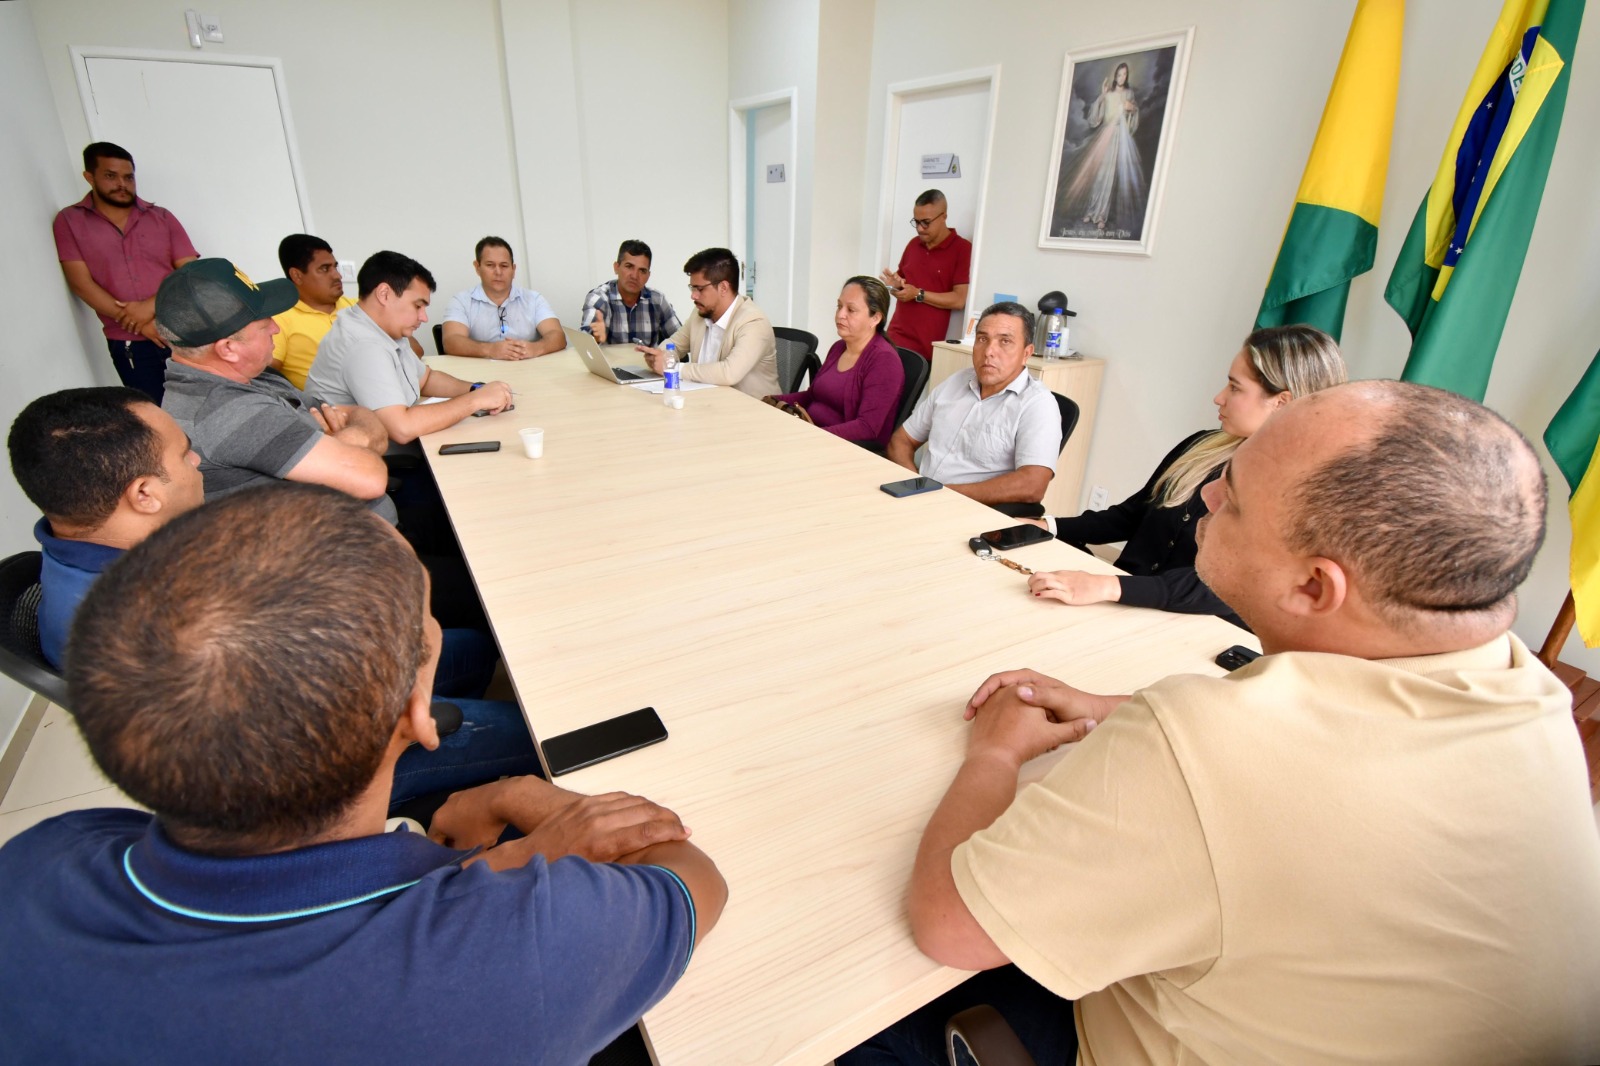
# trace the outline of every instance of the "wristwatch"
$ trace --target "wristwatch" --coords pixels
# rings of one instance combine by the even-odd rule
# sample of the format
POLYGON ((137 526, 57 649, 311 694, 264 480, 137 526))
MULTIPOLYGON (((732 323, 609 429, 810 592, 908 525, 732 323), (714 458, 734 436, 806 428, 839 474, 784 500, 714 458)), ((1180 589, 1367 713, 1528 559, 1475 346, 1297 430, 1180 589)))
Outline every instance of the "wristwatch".
POLYGON ((486 383, 479 381, 471 384, 469 391, 475 391, 483 387, 486 383))
POLYGON ((915 302, 924 304, 925 290, 919 287, 918 292, 915 298, 915 302))

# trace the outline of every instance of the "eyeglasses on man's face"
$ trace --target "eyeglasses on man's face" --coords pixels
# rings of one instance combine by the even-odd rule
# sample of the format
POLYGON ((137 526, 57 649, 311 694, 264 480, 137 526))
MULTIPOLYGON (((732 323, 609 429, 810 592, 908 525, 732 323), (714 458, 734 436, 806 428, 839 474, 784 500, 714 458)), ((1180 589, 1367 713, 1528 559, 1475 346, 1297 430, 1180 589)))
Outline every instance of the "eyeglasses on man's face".
POLYGON ((942 211, 926 219, 922 219, 914 218, 910 220, 911 225, 919 231, 927 230, 931 227, 933 223, 944 216, 946 212, 942 211))

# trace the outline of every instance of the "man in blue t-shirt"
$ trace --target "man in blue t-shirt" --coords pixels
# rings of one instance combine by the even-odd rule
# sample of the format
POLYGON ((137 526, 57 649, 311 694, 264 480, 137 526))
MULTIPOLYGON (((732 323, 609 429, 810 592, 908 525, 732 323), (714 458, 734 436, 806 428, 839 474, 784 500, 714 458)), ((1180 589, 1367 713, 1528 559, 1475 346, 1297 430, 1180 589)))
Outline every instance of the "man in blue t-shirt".
POLYGON ((33 531, 43 550, 38 626, 42 653, 59 671, 63 663, 68 632, 79 603, 107 566, 171 519, 202 504, 205 492, 199 457, 177 421, 142 392, 121 386, 63 390, 34 400, 17 416, 7 440, 14 476, 26 495, 44 513, 33 531))
POLYGON ((131 797, 154 812, 83 810, 42 822, 1 847, 0 1031, 16 1061, 287 1062, 438 1062, 583 1064, 667 993, 722 910, 727 886, 672 812, 625 793, 585 798, 534 778, 512 778, 454 795, 436 815, 429 836, 382 832, 395 763, 410 744, 438 745, 428 700, 441 632, 427 612, 428 576, 403 539, 355 498, 313 485, 276 485, 242 491, 173 519, 107 570, 79 607, 67 673, 77 723, 98 766, 131 797), (508 824, 526 835, 496 846, 508 824))
MULTIPOLYGON (((63 667, 71 621, 90 587, 116 559, 174 517, 202 504, 201 462, 182 426, 141 392, 125 388, 81 388, 52 393, 32 401, 15 419, 7 439, 13 472, 24 493, 44 512, 34 531, 42 549, 38 627, 42 654, 58 671, 63 667)), ((392 802, 397 805, 425 796, 452 791, 502 776, 540 773, 538 758, 520 708, 513 702, 482 699, 499 654, 490 635, 475 629, 445 629, 440 664, 435 673, 434 696, 457 704, 463 724, 433 752, 413 747, 398 765, 392 802)))

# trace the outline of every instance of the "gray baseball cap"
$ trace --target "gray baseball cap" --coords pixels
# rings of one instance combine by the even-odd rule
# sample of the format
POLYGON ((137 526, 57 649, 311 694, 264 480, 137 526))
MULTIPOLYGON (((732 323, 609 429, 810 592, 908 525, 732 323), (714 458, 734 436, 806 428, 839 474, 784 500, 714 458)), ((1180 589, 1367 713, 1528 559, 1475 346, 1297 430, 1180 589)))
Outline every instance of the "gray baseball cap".
POLYGON ((279 278, 257 285, 229 261, 222 258, 202 258, 189 263, 166 277, 157 289, 154 320, 164 329, 175 336, 177 345, 186 348, 200 348, 233 335, 252 322, 273 316, 294 306, 298 299, 297 290, 288 278, 279 278))

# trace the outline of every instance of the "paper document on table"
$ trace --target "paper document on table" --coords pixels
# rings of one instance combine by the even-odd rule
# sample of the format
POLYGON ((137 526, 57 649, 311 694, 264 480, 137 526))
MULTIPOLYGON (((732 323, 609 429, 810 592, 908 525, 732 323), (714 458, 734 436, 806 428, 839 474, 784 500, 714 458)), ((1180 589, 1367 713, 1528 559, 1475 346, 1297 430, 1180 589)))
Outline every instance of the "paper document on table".
MULTIPOLYGON (((625 383, 634 388, 651 394, 660 395, 664 390, 664 383, 660 378, 651 380, 625 383)), ((680 380, 680 390, 686 392, 716 388, 717 385, 709 383, 680 380)))

